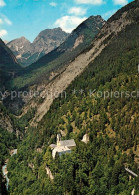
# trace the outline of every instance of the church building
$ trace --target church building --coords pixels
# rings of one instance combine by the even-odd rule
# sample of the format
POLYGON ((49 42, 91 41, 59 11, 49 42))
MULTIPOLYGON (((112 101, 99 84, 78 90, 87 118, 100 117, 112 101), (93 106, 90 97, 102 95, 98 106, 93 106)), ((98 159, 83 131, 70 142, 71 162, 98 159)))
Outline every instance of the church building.
POLYGON ((54 159, 57 153, 60 157, 62 154, 68 153, 72 153, 71 152, 74 147, 76 147, 76 143, 75 143, 74 139, 68 140, 61 140, 61 136, 59 133, 57 136, 57 144, 55 145, 56 144, 51 144, 50 147, 52 150, 52 155, 54 159))

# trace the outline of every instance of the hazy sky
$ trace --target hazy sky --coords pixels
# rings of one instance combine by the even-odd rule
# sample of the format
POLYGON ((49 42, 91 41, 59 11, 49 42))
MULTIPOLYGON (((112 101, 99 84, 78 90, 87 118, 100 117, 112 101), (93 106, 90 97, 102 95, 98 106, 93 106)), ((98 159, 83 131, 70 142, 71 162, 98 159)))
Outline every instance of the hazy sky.
POLYGON ((106 20, 121 7, 132 1, 133 0, 0 0, 0 37, 4 40, 11 40, 19 37, 24 36, 31 41, 33 41, 35 37, 39 34, 39 32, 45 29, 50 28, 60 27, 67 32, 71 32, 75 28, 83 21, 87 18, 92 15, 100 15, 106 20))

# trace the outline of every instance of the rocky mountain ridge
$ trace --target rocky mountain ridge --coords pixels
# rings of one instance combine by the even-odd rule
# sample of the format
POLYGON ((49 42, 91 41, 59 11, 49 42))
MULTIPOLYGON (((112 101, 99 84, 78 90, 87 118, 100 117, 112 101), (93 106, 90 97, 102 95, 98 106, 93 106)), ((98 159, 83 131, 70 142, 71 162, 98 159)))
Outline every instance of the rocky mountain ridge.
POLYGON ((72 61, 89 46, 99 32, 102 27, 105 23, 101 16, 92 16, 78 26, 69 36, 61 45, 54 50, 50 52, 46 55, 41 58, 36 62, 25 68, 21 73, 21 77, 17 78, 17 83, 16 85, 16 80, 14 81, 15 85, 14 87, 18 88, 21 87, 18 80, 21 78, 23 80, 22 85, 23 88, 26 85, 30 86, 33 83, 37 81, 38 82, 47 82, 51 80, 50 78, 55 78, 51 75, 57 75, 57 71, 58 72, 65 67, 72 61), (24 78, 25 76, 26 80, 24 78))
POLYGON ((26 66, 27 66, 38 60, 40 58, 54 49, 60 45, 68 37, 68 33, 64 32, 61 28, 57 28, 53 29, 47 29, 39 33, 39 34, 32 43, 29 41, 24 37, 19 38, 11 41, 7 43, 7 46, 12 50, 18 61, 21 65, 26 66))

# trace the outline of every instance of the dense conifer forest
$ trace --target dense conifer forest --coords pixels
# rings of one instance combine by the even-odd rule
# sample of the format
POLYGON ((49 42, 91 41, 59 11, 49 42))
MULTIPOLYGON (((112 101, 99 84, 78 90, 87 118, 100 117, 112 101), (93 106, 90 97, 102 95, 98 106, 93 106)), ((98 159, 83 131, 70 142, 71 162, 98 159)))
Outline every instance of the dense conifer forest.
POLYGON ((139 108, 138 102, 137 91, 139 80, 138 74, 139 52, 139 37, 138 33, 139 29, 138 23, 127 26, 125 30, 119 33, 118 36, 114 37, 110 45, 104 49, 100 56, 96 58, 94 62, 90 64, 86 71, 73 82, 66 91, 68 97, 64 98, 59 97, 53 104, 50 110, 39 124, 37 128, 30 128, 24 140, 18 147, 18 154, 11 158, 8 164, 10 183, 10 194, 71 194, 86 194, 90 195, 95 194, 115 194, 126 195, 131 194, 132 189, 136 188, 136 194, 138 194, 138 178, 133 178, 129 181, 129 175, 125 170, 125 166, 137 173, 137 156, 136 156, 139 127, 138 112, 139 108), (56 134, 61 130, 66 133, 65 139, 74 138, 77 145, 71 154, 65 155, 60 158, 52 159, 51 151, 49 145, 56 142, 56 134), (50 181, 46 172, 46 165, 50 168, 54 177, 54 181, 50 181), (106 92, 117 91, 123 95, 107 97, 104 96, 106 92), (87 144, 80 141, 85 133, 88 133, 91 141, 87 144), (130 94, 135 90, 134 97, 130 94), (38 148, 41 148, 41 152, 38 152, 38 148))

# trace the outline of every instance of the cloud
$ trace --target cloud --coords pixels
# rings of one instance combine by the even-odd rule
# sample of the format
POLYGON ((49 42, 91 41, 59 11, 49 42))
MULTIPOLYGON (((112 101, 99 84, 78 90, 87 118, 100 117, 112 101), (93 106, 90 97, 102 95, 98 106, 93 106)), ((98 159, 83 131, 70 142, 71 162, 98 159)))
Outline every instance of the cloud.
POLYGON ((8 34, 8 33, 5 29, 1 29, 3 30, 0 30, 0 37, 2 37, 8 34))
POLYGON ((85 15, 87 11, 86 9, 79 7, 73 7, 69 9, 68 12, 70 14, 79 15, 77 16, 81 15, 79 16, 84 15, 85 15))
POLYGON ((117 5, 123 5, 121 6, 128 4, 128 0, 113 0, 114 4, 117 5))
POLYGON ((111 10, 107 12, 103 14, 102 13, 102 18, 104 18, 106 20, 112 16, 117 10, 111 10))
POLYGON ((3 23, 10 25, 12 25, 12 23, 8 17, 2 14, 0 14, 0 16, 2 19, 3 23))
MULTIPOLYGON (((5 24, 12 25, 12 23, 5 15, 1 14, 0 15, 1 19, 0 17, 0 24, 1 26, 5 24)), ((0 38, 1 38, 8 34, 8 32, 4 29, 0 29, 0 38)))
POLYGON ((74 29, 81 23, 87 19, 86 17, 69 16, 64 16, 62 17, 57 20, 56 21, 54 25, 56 26, 54 27, 60 27, 66 32, 71 33, 73 29, 74 29))
POLYGON ((6 16, 4 20, 6 24, 11 25, 12 25, 12 23, 6 16))
POLYGON ((52 1, 49 5, 53 7, 56 7, 57 5, 57 3, 53 2, 52 1))
POLYGON ((78 4, 88 4, 97 5, 101 5, 105 3, 103 0, 73 0, 78 4))
POLYGON ((0 7, 2 7, 6 5, 7 4, 3 1, 5 0, 0 0, 0 7))

